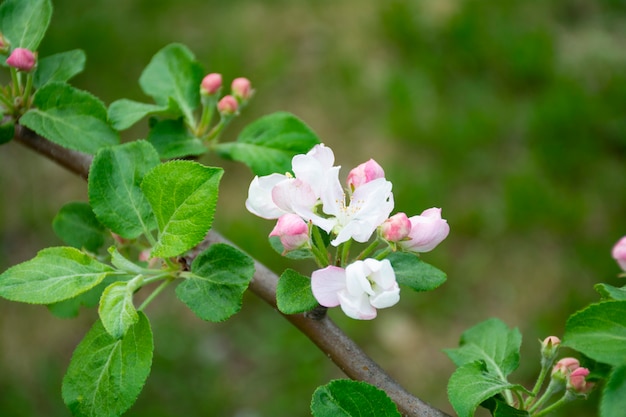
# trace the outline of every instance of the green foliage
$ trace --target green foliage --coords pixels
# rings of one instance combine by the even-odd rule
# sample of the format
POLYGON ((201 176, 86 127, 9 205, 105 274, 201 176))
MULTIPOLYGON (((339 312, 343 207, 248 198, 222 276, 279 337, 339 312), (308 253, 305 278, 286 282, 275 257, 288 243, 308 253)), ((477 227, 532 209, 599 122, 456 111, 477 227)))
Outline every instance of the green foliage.
POLYGON ((50 0, 5 0, 0 7, 0 26, 3 35, 11 44, 12 48, 20 47, 28 49, 32 51, 36 51, 49 25, 52 13, 52 5, 50 0))
POLYGON ((346 380, 334 380, 327 384, 317 388, 313 395, 311 406, 311 410, 314 417, 401 417, 396 406, 386 394, 385 392, 365 382, 346 380))
POLYGON ((154 99, 160 107, 170 106, 170 100, 174 100, 180 109, 187 123, 193 126, 194 120, 193 111, 200 103, 199 88, 203 75, 203 69, 196 61, 194 55, 186 46, 179 44, 170 44, 156 53, 141 75, 139 81, 142 90, 154 99))
POLYGON ((626 286, 622 287, 616 287, 606 284, 601 283, 595 285, 594 288, 602 297, 603 299, 610 300, 626 301, 626 286))
POLYGON ((201 140, 190 134, 182 118, 174 120, 164 120, 156 122, 150 130, 147 140, 154 146, 162 159, 168 159, 194 155, 200 155, 207 151, 201 140))
POLYGON ((160 165, 151 170, 144 178, 141 187, 155 214, 159 230, 158 240, 152 251, 152 256, 167 257, 180 255, 193 247, 202 240, 211 226, 218 196, 218 185, 224 170, 220 168, 212 168, 190 161, 172 161, 160 165))
POLYGON ((0 275, 0 296, 13 301, 38 304, 51 304, 71 298, 87 291, 101 282, 109 273, 114 272, 111 268, 74 248, 66 247, 52 247, 40 251, 35 258, 12 267, 0 275))
POLYGON ((223 244, 213 244, 208 249, 197 256, 191 266, 191 272, 185 275, 185 280, 177 286, 176 291, 178 298, 186 304, 200 319, 216 322, 223 321, 239 311, 241 307, 243 294, 254 274, 254 262, 249 256, 231 246, 223 244))
POLYGON ((122 237, 132 239, 143 233, 148 234, 156 227, 156 220, 146 197, 139 186, 147 172, 160 164, 158 155, 152 146, 144 141, 134 141, 120 146, 103 148, 96 155, 91 165, 88 183, 89 200, 95 214, 99 221, 114 232, 122 237))
POLYGON ((35 71, 33 83, 36 88, 40 88, 49 83, 53 83, 57 82, 64 83, 83 71, 85 66, 86 58, 84 51, 77 49, 70 51, 59 53, 45 57, 39 60, 35 71))
POLYGON ((153 104, 136 102, 128 99, 119 99, 110 104, 108 111, 108 117, 113 127, 117 130, 124 130, 130 127, 146 116, 167 112, 170 106, 166 105, 165 106, 153 104))
POLYGON ((415 255, 410 253, 394 252, 388 256, 396 275, 396 279, 399 284, 405 285, 416 291, 429 291, 438 287, 444 283, 447 278, 444 272, 429 264, 422 261, 415 255))
POLYGON ((106 330, 113 338, 118 339, 122 338, 130 328, 139 320, 139 316, 133 304, 133 294, 141 285, 143 277, 140 275, 136 278, 127 282, 114 282, 105 289, 101 297, 98 312, 103 326, 106 330))
POLYGON ((97 321, 74 352, 67 373, 64 378, 62 388, 63 399, 74 415, 78 417, 107 417, 118 416, 125 412, 135 401, 143 386, 150 371, 153 351, 153 340, 149 322, 145 314, 139 313, 139 320, 126 333, 122 339, 116 339, 107 332, 101 322, 97 321))
POLYGON ((490 398, 480 405, 484 407, 490 411, 493 417, 529 417, 530 413, 524 410, 520 410, 510 406, 496 396, 490 398))
POLYGON ((34 97, 33 102, 36 107, 26 112, 20 119, 20 123, 46 138, 64 147, 91 154, 95 154, 102 147, 119 143, 119 135, 108 125, 106 109, 103 103, 92 94, 82 91, 63 83, 49 83, 37 91, 34 97))
POLYGON ((507 376, 518 367, 521 342, 521 335, 518 329, 510 329, 501 321, 497 319, 489 319, 465 331, 462 335, 459 343, 460 347, 455 349, 446 349, 445 352, 458 368, 451 377, 448 384, 448 394, 450 401, 460 417, 471 417, 479 404, 493 396, 509 389, 523 389, 523 387, 508 382, 507 376))
POLYGON ((600 407, 600 417, 612 417, 621 415, 626 408, 626 366, 622 366, 615 368, 609 378, 603 391, 600 407))
POLYGON ((461 366, 451 375, 448 385, 448 391, 449 399, 459 417, 472 417, 479 404, 507 389, 517 388, 518 386, 510 383, 487 369, 484 361, 474 361, 461 366))
POLYGON ((103 245, 107 234, 105 229, 97 219, 89 204, 81 202, 72 202, 63 206, 53 220, 52 226, 57 236, 67 244, 78 249, 84 248, 92 252, 97 252, 103 245))
POLYGON ((0 124, 0 145, 7 143, 12 140, 15 134, 15 123, 11 120, 7 121, 7 122, 0 124))
POLYGON ((310 311, 318 305, 317 301, 313 295, 311 289, 311 283, 310 278, 303 275, 292 269, 286 269, 280 277, 277 286, 276 294, 277 306, 280 311, 285 314, 295 314, 310 311))
POLYGON ((291 161, 294 155, 305 153, 320 142, 315 133, 303 122, 292 114, 284 112, 278 112, 263 117, 246 126, 238 137, 236 142, 217 144, 216 150, 220 156, 241 162, 249 166, 254 174, 261 176, 276 173, 282 173, 291 171, 291 161))
POLYGON ((626 317, 626 301, 607 301, 593 304, 571 316, 567 321, 563 341, 563 345, 574 349, 597 361, 618 367, 626 365, 626 317))

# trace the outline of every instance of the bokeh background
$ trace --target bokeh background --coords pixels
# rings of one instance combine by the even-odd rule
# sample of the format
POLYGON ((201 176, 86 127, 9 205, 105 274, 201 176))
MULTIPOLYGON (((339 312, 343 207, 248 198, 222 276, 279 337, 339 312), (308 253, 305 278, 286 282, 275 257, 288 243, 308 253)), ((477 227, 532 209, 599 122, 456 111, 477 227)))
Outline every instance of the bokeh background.
MULTIPOLYGON (((222 72, 227 82, 240 75, 251 78, 258 94, 224 136, 232 141, 245 124, 272 111, 287 110, 305 120, 334 151, 343 172, 374 156, 394 185, 396 209, 414 215, 431 206, 441 207, 452 229, 448 240, 422 258, 448 272, 448 283, 431 293, 417 294, 404 289, 399 306, 383 311, 373 322, 356 322, 332 311, 331 315, 378 361, 414 394, 451 413, 444 387, 454 368, 441 349, 455 347, 463 330, 487 318, 498 317, 523 333, 522 365, 511 378, 531 387, 539 366, 538 339, 562 333, 568 315, 597 299, 592 286, 599 281, 622 286, 610 248, 626 231, 626 3, 620 0, 398 0, 376 1, 338 0, 105 0, 56 0, 52 24, 40 50, 40 56, 76 48, 87 51, 87 69, 72 84, 97 94, 106 104, 123 97, 147 102, 136 81, 153 54, 172 41, 188 45, 208 72, 222 72)), ((242 312, 223 324, 202 323, 168 292, 149 307, 156 348, 152 373, 136 405, 126 415, 135 417, 218 416, 247 417, 308 416, 310 396, 316 387, 342 375, 325 356, 274 311, 251 295, 246 295, 242 312)), ((76 320, 54 318, 44 307, 21 305, 0 299, 0 409, 3 416, 70 416, 60 397, 60 383, 73 350, 96 317, 95 310, 84 310, 76 320)), ((14 142, 0 148, 0 270, 28 259, 45 246, 61 244, 52 231, 50 221, 66 201, 86 201, 86 183, 14 142)), ((279 273, 289 264, 269 248, 266 237, 273 225, 246 212, 243 205, 251 174, 246 167, 209 157, 203 162, 226 167, 215 228, 279 273)), ((556 416, 595 416, 597 392, 586 402, 572 405, 556 416)), ((145 125, 124 133, 127 140, 145 137, 145 125)), ((306 273, 313 265, 295 265, 306 273)))

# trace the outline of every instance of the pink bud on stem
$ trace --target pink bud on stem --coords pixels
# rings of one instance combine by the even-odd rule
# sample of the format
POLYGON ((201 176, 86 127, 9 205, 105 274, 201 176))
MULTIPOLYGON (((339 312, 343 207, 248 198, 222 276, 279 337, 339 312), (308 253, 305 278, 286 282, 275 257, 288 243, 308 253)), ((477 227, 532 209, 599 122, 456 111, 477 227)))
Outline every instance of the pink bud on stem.
POLYGON ((204 77, 201 83, 201 87, 200 88, 201 94, 206 95, 213 95, 219 92, 222 85, 222 75, 218 73, 210 73, 204 77))
POLYGON ((231 95, 226 95, 218 102, 217 107, 220 114, 229 116, 236 114, 239 105, 236 99, 231 95))
POLYGON ((626 236, 624 236, 615 244, 612 250, 612 256, 616 261, 619 265, 622 270, 626 271, 626 236))
POLYGON ((7 59, 6 61, 7 65, 21 71, 26 72, 30 72, 35 67, 36 63, 36 55, 31 51, 27 49, 23 48, 15 48, 7 59))
POLYGON ((269 236, 272 237, 276 236, 279 237, 285 253, 291 251, 299 249, 306 245, 309 240, 309 231, 308 224, 301 218, 297 215, 292 213, 288 213, 279 217, 276 225, 269 236))
POLYGON ((252 97, 253 91, 251 87, 251 83, 248 79, 243 77, 240 77, 233 80, 231 84, 231 91, 232 95, 240 101, 246 101, 252 97))
POLYGON ((397 242, 404 239, 409 235, 411 228, 411 223, 409 219, 405 213, 398 213, 385 220, 380 227, 381 236, 386 240, 392 242, 397 242))
POLYGON ((347 186, 353 191, 360 186, 364 184, 379 178, 384 178, 385 174, 383 169, 375 160, 371 159, 370 160, 359 165, 350 171, 347 178, 347 186))

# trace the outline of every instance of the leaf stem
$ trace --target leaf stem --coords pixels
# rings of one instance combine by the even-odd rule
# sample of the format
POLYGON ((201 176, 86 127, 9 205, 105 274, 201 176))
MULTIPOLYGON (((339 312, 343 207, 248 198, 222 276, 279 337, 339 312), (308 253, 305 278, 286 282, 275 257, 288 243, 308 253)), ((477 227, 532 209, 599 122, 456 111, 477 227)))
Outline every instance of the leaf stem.
POLYGON ((20 79, 17 70, 11 66, 10 70, 13 86, 13 96, 18 98, 21 87, 20 79))
POLYGON ((379 240, 377 239, 374 241, 359 254, 356 259, 359 260, 365 259, 368 256, 379 246, 379 240))
POLYGON ((577 398, 569 391, 566 391, 564 395, 557 401, 549 406, 533 415, 533 417, 540 417, 548 414, 563 406, 565 404, 577 398))
POLYGON ((23 100, 24 111, 25 110, 27 110, 30 106, 31 99, 30 98, 30 94, 32 89, 33 83, 33 78, 34 78, 32 73, 28 73, 26 77, 26 84, 23 95, 22 94, 23 100))

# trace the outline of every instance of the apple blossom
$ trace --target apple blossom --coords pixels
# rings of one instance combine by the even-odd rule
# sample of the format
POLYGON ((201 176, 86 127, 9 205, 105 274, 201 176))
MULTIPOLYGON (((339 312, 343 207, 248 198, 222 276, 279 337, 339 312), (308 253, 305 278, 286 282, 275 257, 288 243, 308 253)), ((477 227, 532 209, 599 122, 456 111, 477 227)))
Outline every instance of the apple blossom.
POLYGON ((291 213, 287 213, 279 217, 276 225, 269 236, 271 237, 275 236, 279 237, 285 252, 296 250, 304 246, 309 240, 309 231, 307 223, 302 220, 299 216, 291 213))
POLYGON ((411 224, 409 219, 405 213, 397 213, 386 220, 383 223, 380 227, 381 235, 385 240, 392 242, 397 242, 404 239, 409 235, 411 228, 411 224))
POLYGON ((393 209, 394 205, 392 190, 392 184, 384 178, 379 178, 364 184, 357 188, 346 203, 346 195, 339 182, 338 178, 334 178, 333 183, 323 191, 321 198, 323 204, 322 209, 324 213, 334 217, 326 218, 313 218, 311 222, 328 232, 336 233, 336 238, 330 242, 334 247, 351 239, 359 242, 367 242, 374 231, 386 220, 393 209))
POLYGON ((572 371, 580 367, 579 361, 575 358, 570 357, 566 357, 559 360, 554 366, 551 372, 552 378, 562 379, 564 380, 569 377, 572 371))
POLYGON ((385 174, 383 169, 377 162, 372 159, 361 164, 350 171, 347 178, 347 185, 352 191, 364 184, 379 178, 384 178, 385 174))
POLYGON ((450 229, 447 221, 441 218, 441 208, 431 208, 424 211, 420 215, 409 218, 411 225, 411 230, 409 234, 409 239, 399 242, 400 246, 407 251, 416 252, 427 252, 433 249, 447 237, 450 229))
POLYGON ((268 219, 276 219, 287 212, 297 214, 306 221, 319 216, 313 213, 314 207, 318 202, 321 193, 330 177, 338 175, 338 167, 333 167, 334 155, 331 149, 326 147, 322 144, 318 144, 305 155, 297 155, 292 158, 292 167, 295 177, 290 175, 276 174, 254 178, 250 185, 246 202, 246 208, 255 215, 268 219))
POLYGON ((381 260, 369 259, 355 261, 344 269, 336 266, 330 266, 313 272, 311 279, 312 292, 316 299, 322 306, 333 307, 340 305, 345 314, 354 319, 369 320, 375 318, 377 314, 377 309, 393 306, 399 301, 399 287, 396 281, 395 273, 388 259, 381 260))
POLYGON ((626 236, 624 236, 615 244, 612 250, 612 256, 618 263, 622 270, 626 271, 626 236))
POLYGON ((35 54, 31 51, 25 48, 15 48, 7 59, 6 62, 9 66, 25 72, 30 72, 34 67, 36 63, 36 58, 35 54))

